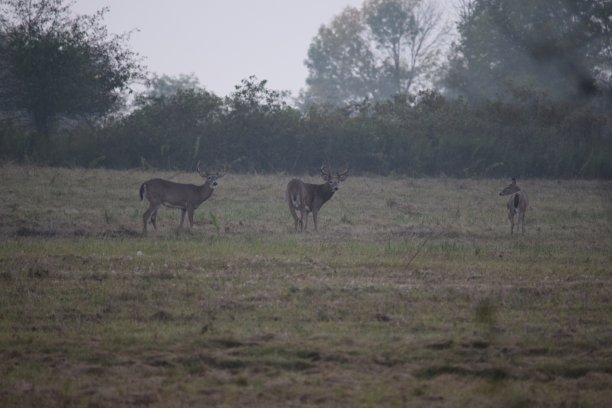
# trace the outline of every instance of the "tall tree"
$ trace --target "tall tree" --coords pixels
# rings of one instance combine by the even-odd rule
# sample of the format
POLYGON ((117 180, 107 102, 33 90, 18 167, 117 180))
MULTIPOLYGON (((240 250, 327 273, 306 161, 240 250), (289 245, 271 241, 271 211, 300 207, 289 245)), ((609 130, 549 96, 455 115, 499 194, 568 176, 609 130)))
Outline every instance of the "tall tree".
POLYGON ((311 44, 305 63, 309 71, 307 82, 306 100, 322 101, 336 104, 366 98, 381 99, 400 94, 410 93, 416 87, 425 85, 438 66, 447 31, 440 11, 432 3, 425 0, 367 0, 361 9, 347 8, 327 26, 322 26, 311 44))
POLYGON ((1 0, 0 5, 0 52, 3 57, 0 61, 0 106, 4 114, 27 119, 35 126, 37 138, 32 141, 32 147, 46 140, 59 119, 92 118, 100 117, 118 108, 122 99, 122 93, 127 90, 130 82, 140 77, 142 69, 137 60, 137 55, 125 46, 129 34, 110 36, 102 22, 106 8, 90 16, 72 16, 70 9, 71 3, 64 0, 1 0))
POLYGON ((460 37, 451 54, 445 84, 451 91, 471 97, 489 97, 506 94, 510 88, 527 87, 544 92, 556 98, 590 97, 602 91, 610 91, 612 67, 612 21, 609 17, 612 13, 612 0, 550 0, 545 2, 526 0, 463 0, 458 27, 460 37))
POLYGON ((105 132, 108 139, 105 164, 115 167, 133 167, 145 162, 150 165, 157 167, 192 169, 199 158, 211 163, 220 156, 220 141, 217 136, 216 127, 222 112, 222 99, 213 94, 198 88, 180 89, 172 94, 142 98, 134 111, 107 127, 105 132))
POLYGON ((223 120, 223 132, 222 148, 225 153, 224 159, 235 169, 253 171, 259 168, 268 171, 274 171, 277 165, 281 164, 282 168, 287 168, 285 164, 293 152, 288 148, 297 131, 297 125, 299 121, 299 112, 289 106, 286 102, 288 92, 269 89, 266 80, 259 80, 255 75, 242 80, 240 84, 235 86, 235 91, 225 98, 226 111, 223 120))
POLYGON ((347 7, 328 26, 322 25, 319 29, 318 33, 312 41, 308 51, 308 57, 305 62, 309 72, 306 82, 308 86, 305 96, 306 102, 329 103, 338 103, 355 99, 361 99, 370 95, 377 95, 377 70, 374 56, 366 35, 366 28, 363 22, 361 13, 357 8, 347 7))
POLYGON ((444 25, 442 14, 433 3, 419 0, 369 0, 364 4, 363 11, 365 21, 373 38, 377 50, 382 53, 379 57, 384 68, 383 79, 386 83, 386 87, 382 86, 385 95, 404 93, 409 93, 416 81, 429 81, 438 66, 441 54, 441 48, 448 33, 448 28, 444 25), (384 75, 385 70, 388 75, 384 75))
POLYGON ((163 96, 170 96, 184 90, 197 89, 201 88, 198 78, 192 73, 188 74, 181 74, 175 77, 164 75, 153 74, 147 82, 147 90, 145 91, 143 96, 147 98, 155 98, 163 96))

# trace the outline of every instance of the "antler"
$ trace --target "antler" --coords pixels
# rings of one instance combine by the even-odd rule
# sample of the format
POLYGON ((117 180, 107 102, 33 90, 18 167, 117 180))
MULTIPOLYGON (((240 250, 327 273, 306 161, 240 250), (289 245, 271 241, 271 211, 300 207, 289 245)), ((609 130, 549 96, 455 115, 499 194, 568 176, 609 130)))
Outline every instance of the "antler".
POLYGON ((198 161, 196 167, 197 172, 203 177, 205 178, 207 175, 208 174, 207 171, 203 170, 202 171, 201 165, 201 161, 198 161))
POLYGON ((331 175, 331 171, 329 165, 324 162, 321 167, 321 175, 323 178, 327 180, 331 175))
POLYGON ((226 165, 224 165, 224 166, 221 170, 217 172, 217 176, 218 178, 223 177, 226 173, 226 165))
MULTIPOLYGON (((196 167, 197 172, 203 177, 206 178, 210 173, 206 170, 202 169, 202 166, 201 161, 198 161, 196 167)), ((223 167, 223 168, 216 173, 217 178, 223 177, 225 175, 226 171, 226 166, 223 167)))

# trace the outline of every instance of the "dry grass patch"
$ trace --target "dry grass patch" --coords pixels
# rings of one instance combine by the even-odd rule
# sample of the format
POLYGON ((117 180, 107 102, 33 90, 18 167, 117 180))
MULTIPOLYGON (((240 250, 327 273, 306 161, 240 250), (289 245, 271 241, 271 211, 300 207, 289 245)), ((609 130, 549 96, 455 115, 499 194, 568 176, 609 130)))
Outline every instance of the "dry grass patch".
POLYGON ((177 232, 178 210, 160 209, 157 231, 141 236, 141 218, 146 205, 138 200, 140 182, 158 176, 184 182, 200 182, 197 174, 40 168, 5 165, 1 167, 3 200, 0 222, 0 406, 432 406, 536 406, 569 404, 603 406, 612 399, 612 285, 611 182, 523 180, 533 206, 527 215, 527 234, 510 237, 503 201, 496 193, 506 181, 351 177, 320 213, 320 233, 295 234, 283 194, 289 176, 226 175, 211 198, 197 210, 194 230, 177 232))

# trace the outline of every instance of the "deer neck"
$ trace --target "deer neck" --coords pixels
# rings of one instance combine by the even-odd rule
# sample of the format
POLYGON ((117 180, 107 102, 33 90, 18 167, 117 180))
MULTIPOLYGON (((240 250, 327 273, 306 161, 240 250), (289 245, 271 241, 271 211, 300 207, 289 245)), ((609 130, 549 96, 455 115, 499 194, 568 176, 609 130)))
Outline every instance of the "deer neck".
POLYGON ((205 184, 202 185, 198 187, 198 191, 200 196, 200 202, 202 202, 209 198, 212 194, 214 190, 214 189, 211 185, 210 181, 206 181, 205 184))
POLYGON ((334 194, 334 190, 330 187, 328 183, 324 183, 324 184, 317 185, 318 194, 322 201, 322 203, 324 203, 330 199, 334 194))

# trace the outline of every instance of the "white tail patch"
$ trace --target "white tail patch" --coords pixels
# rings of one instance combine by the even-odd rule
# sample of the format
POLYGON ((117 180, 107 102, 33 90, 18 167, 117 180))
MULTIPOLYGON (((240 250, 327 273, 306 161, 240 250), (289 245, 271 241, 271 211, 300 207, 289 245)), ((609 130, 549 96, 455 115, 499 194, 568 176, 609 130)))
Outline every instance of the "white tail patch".
POLYGON ((510 231, 513 235, 515 223, 515 217, 518 212, 518 224, 521 228, 521 232, 524 233, 525 229, 525 214, 529 205, 527 195, 525 191, 518 187, 515 178, 512 178, 512 183, 503 189, 499 194, 501 196, 510 196, 507 202, 507 206, 508 218, 511 225, 510 231))
POLYGON ((296 209, 298 209, 300 205, 300 198, 298 194, 294 195, 291 195, 291 200, 292 206, 296 209))

